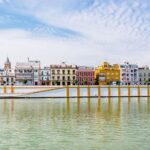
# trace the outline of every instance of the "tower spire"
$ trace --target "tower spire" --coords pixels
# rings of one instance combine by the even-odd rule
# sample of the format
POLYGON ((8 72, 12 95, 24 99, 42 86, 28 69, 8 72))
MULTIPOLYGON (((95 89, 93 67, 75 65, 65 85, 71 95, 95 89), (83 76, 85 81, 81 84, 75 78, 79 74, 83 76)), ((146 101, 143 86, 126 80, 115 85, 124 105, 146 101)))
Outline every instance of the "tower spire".
POLYGON ((11 69, 11 63, 7 55, 6 63, 5 61, 4 68, 5 70, 10 69, 11 69))

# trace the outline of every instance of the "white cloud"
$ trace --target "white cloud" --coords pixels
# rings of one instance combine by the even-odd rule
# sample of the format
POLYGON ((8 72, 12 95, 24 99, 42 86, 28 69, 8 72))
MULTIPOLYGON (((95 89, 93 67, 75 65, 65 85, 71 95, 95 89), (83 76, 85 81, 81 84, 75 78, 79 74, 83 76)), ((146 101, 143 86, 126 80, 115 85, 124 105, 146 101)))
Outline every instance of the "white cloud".
POLYGON ((12 32, 8 31, 3 38, 2 34, 0 37, 0 42, 2 43, 0 51, 4 48, 6 50, 4 55, 9 52, 13 57, 17 59, 26 57, 30 55, 37 58, 41 59, 45 64, 49 62, 62 61, 67 61, 73 63, 79 63, 88 65, 92 64, 97 65, 100 61, 107 60, 116 63, 122 62, 127 60, 141 64, 147 63, 149 66, 150 50, 150 39, 149 35, 150 31, 150 22, 148 21, 150 18, 150 13, 146 9, 148 4, 146 0, 142 1, 138 0, 133 2, 127 0, 122 2, 118 3, 112 0, 111 2, 107 3, 103 0, 95 0, 95 3, 89 7, 85 8, 82 10, 65 11, 64 9, 68 7, 67 0, 63 0, 63 3, 56 5, 59 2, 50 5, 51 2, 47 0, 41 1, 37 1, 33 0, 29 6, 29 1, 22 1, 23 5, 25 8, 22 12, 29 10, 27 13, 39 19, 41 22, 67 28, 73 30, 77 31, 83 34, 85 38, 75 39, 64 39, 51 37, 47 38, 43 38, 37 37, 36 39, 32 37, 30 33, 23 31, 12 32), (8 41, 11 36, 12 39, 8 41), (17 57, 15 53, 17 53, 17 57))

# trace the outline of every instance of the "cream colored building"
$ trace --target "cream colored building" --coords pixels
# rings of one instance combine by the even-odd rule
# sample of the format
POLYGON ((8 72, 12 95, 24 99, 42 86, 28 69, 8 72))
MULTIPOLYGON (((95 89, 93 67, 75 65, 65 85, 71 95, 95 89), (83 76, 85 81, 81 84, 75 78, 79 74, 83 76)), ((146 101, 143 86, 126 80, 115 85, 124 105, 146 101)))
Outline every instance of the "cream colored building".
POLYGON ((76 76, 77 66, 75 65, 67 65, 64 61, 62 64, 58 65, 59 64, 55 65, 50 65, 50 71, 51 75, 50 79, 51 81, 51 85, 75 85, 76 83, 76 76))

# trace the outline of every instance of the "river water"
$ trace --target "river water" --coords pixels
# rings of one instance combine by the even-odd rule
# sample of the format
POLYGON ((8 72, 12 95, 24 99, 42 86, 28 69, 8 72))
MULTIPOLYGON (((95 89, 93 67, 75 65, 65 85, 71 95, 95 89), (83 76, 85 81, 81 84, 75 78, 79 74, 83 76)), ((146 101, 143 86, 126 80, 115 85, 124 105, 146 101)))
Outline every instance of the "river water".
POLYGON ((140 98, 142 99, 134 98, 123 98, 119 99, 115 98, 108 99, 104 98, 100 100, 96 99, 79 99, 81 100, 74 99, 36 99, 0 100, 0 150, 85 150, 135 150, 150 150, 150 100, 147 98, 140 98))

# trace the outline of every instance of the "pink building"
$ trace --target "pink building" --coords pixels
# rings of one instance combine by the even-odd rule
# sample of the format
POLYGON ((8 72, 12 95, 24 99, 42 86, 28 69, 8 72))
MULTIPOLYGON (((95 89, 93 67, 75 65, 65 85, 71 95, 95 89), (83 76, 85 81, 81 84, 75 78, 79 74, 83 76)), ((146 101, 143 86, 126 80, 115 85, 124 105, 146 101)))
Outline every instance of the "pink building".
POLYGON ((76 73, 77 85, 94 85, 94 68, 88 67, 78 67, 78 69, 76 73))

